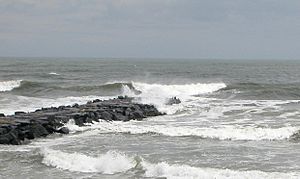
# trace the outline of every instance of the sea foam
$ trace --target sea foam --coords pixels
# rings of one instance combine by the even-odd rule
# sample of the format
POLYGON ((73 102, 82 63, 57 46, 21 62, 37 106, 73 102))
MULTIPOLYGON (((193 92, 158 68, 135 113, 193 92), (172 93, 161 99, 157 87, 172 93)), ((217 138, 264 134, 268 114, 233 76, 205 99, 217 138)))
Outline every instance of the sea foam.
POLYGON ((97 129, 101 132, 114 133, 144 134, 148 133, 174 137, 191 136, 197 136, 197 137, 214 139, 223 140, 274 140, 283 140, 288 139, 295 133, 300 130, 300 128, 296 127, 267 128, 248 126, 241 127, 231 126, 226 126, 215 128, 204 127, 188 126, 182 126, 160 125, 150 125, 142 124, 138 125, 134 122, 106 122, 102 121, 94 126, 93 124, 93 129, 97 129))
POLYGON ((188 165, 171 165, 165 162, 157 163, 159 164, 154 164, 143 162, 142 165, 146 170, 145 175, 147 177, 165 177, 169 179, 203 179, 201 178, 210 179, 230 179, 234 178, 239 179, 248 179, 252 178, 259 179, 280 179, 284 178, 295 179, 300 177, 299 173, 295 173, 291 172, 289 173, 273 172, 265 172, 256 170, 244 171, 225 169, 208 168, 204 168, 192 167, 188 165))
POLYGON ((10 91, 14 89, 15 88, 19 87, 21 84, 22 80, 12 80, 10 81, 3 81, 1 82, 0 80, 0 92, 10 91))
POLYGON ((61 151, 48 148, 43 148, 40 153, 43 157, 42 163, 49 166, 74 172, 93 173, 113 174, 118 173, 125 172, 131 169, 139 170, 142 169, 144 173, 138 172, 145 177, 165 177, 168 179, 196 179, 201 178, 214 179, 235 178, 246 179, 250 178, 263 179, 275 179, 284 178, 295 179, 300 177, 299 173, 293 172, 288 173, 276 172, 267 172, 255 170, 244 171, 227 169, 193 167, 185 164, 168 164, 167 162, 151 163, 143 159, 135 160, 135 158, 128 156, 120 152, 114 151, 108 151, 107 153, 94 157, 79 153, 68 153, 61 151))
POLYGON ((76 172, 82 172, 86 173, 93 172, 99 172, 105 174, 112 174, 126 171, 135 166, 134 160, 119 152, 113 151, 109 151, 105 154, 94 157, 86 155, 79 153, 68 153, 57 150, 49 149, 50 148, 45 148, 40 151, 43 157, 42 163, 46 164, 45 165, 76 172))
POLYGON ((183 106, 177 104, 177 108, 166 105, 166 101, 170 98, 174 97, 178 97, 183 102, 195 98, 192 96, 198 95, 212 93, 226 87, 226 84, 221 82, 219 83, 197 83, 191 84, 175 85, 153 84, 144 83, 136 82, 131 82, 132 86, 135 90, 134 91, 130 88, 126 85, 123 85, 123 95, 133 96, 134 97, 138 97, 139 99, 137 102, 148 104, 154 104, 159 110, 168 114, 173 114, 183 106), (142 93, 136 94, 135 91, 140 91, 142 93))

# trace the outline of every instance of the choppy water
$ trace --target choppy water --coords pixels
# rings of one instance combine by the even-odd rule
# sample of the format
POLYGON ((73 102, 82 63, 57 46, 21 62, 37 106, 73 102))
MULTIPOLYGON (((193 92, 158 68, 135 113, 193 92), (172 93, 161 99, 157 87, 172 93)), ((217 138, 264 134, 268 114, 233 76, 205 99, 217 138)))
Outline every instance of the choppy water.
POLYGON ((0 113, 10 114, 18 110, 30 111, 43 107, 57 106, 64 104, 83 103, 96 98, 106 99, 120 95, 134 96, 138 102, 153 104, 169 115, 145 119, 144 121, 116 122, 107 123, 103 121, 88 127, 80 128, 72 124, 68 124, 73 133, 66 136, 53 135, 45 139, 34 140, 31 144, 22 146, 0 146, 0 178, 150 178, 164 177, 169 178, 300 178, 300 148, 299 139, 292 137, 300 128, 300 61, 261 61, 205 60, 119 59, 58 59, 0 58, 0 113), (165 105, 166 100, 174 95, 182 100, 182 104, 169 106, 165 105))

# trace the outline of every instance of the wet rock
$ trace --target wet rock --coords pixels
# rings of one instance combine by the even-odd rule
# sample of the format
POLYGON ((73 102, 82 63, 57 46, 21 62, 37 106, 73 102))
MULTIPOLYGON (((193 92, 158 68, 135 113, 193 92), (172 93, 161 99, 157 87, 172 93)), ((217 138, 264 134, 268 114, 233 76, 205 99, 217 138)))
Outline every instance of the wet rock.
POLYGON ((42 137, 44 137, 48 135, 49 135, 49 133, 46 129, 45 127, 44 127, 40 124, 32 124, 29 129, 26 133, 26 138, 31 139, 42 137))
POLYGON ((5 114, 1 113, 0 112, 0 117, 5 117, 5 114))
POLYGON ((111 113, 110 115, 110 113, 105 111, 106 112, 102 112, 101 115, 101 119, 108 121, 112 121, 113 117, 111 113))
POLYGON ((297 132, 290 136, 290 140, 293 141, 300 141, 300 130, 298 131, 297 132))
POLYGON ((22 111, 21 111, 17 111, 16 110, 15 115, 23 115, 27 113, 22 111))
POLYGON ((57 129, 57 133, 65 134, 69 134, 70 130, 66 127, 64 127, 60 128, 58 131, 57 129))
POLYGON ((180 99, 176 97, 171 97, 173 98, 168 99, 166 103, 167 105, 180 104, 181 102, 181 100, 180 99))
POLYGON ((146 117, 158 115, 162 115, 153 105, 137 104, 132 102, 132 98, 124 97, 123 96, 115 99, 107 100, 94 100, 82 105, 75 104, 72 106, 62 106, 58 107, 42 108, 33 112, 27 113, 20 111, 15 112, 15 115, 11 115, 7 116, 0 114, 0 144, 12 144, 19 145, 17 144, 27 143, 28 140, 46 136, 52 133, 60 133, 65 134, 69 133, 69 129, 62 126, 71 119, 74 119, 76 125, 83 126, 89 123, 97 122, 101 119, 108 121, 128 121, 134 119, 140 120, 146 117))
POLYGON ((13 128, 10 132, 2 135, 0 135, 0 144, 10 144, 17 145, 21 144, 21 142, 18 136, 18 131, 17 131, 14 129, 13 128))

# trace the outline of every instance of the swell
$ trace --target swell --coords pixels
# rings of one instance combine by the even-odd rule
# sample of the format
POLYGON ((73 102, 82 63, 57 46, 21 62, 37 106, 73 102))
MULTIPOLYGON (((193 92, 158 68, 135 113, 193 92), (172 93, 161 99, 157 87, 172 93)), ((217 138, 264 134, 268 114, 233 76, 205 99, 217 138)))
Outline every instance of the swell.
POLYGON ((220 90, 224 92, 231 91, 235 90, 234 91, 238 92, 237 95, 241 97, 249 98, 278 99, 299 99, 300 97, 300 84, 279 84, 259 83, 233 83, 222 89, 220 90))
POLYGON ((21 81, 19 85, 12 88, 11 89, 12 92, 20 92, 18 93, 26 92, 30 92, 51 91, 51 90, 56 91, 67 91, 72 92, 70 91, 79 92, 99 91, 106 92, 110 92, 112 91, 117 93, 121 93, 124 85, 131 89, 137 92, 139 91, 135 90, 131 83, 117 83, 109 84, 97 85, 83 86, 85 85, 79 86, 76 85, 74 86, 65 87, 61 84, 56 84, 43 82, 29 81, 21 81))

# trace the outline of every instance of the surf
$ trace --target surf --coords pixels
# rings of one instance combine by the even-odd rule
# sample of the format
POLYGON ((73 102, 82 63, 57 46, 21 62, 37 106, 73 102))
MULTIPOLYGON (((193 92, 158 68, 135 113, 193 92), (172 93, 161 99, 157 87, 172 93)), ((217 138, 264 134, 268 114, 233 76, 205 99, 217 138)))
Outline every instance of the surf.
POLYGON ((9 81, 0 81, 0 92, 4 92, 11 91, 16 88, 20 87, 21 85, 22 80, 11 80, 9 81))

